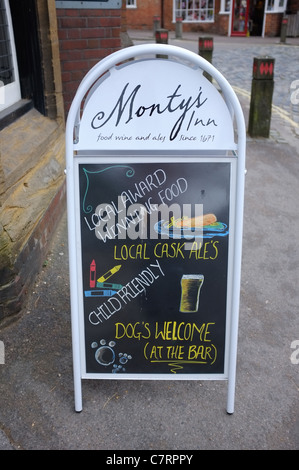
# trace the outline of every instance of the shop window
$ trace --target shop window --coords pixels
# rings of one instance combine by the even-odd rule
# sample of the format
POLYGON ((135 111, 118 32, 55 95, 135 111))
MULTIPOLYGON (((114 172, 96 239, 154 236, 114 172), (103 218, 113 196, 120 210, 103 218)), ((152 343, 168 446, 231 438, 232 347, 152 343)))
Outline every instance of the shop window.
POLYGON ((231 1, 232 0, 221 0, 220 5, 220 12, 218 13, 230 13, 231 1))
POLYGON ((287 4, 287 0, 267 0, 266 7, 266 12, 284 12, 286 9, 287 4))
POLYGON ((184 22, 214 22, 214 0, 175 0, 174 15, 174 22, 177 17, 181 17, 184 22))
POLYGON ((0 0, 0 112, 17 102, 21 99, 19 80, 17 63, 12 24, 8 0, 0 0))
POLYGON ((129 8, 137 8, 137 0, 126 0, 126 7, 129 8))

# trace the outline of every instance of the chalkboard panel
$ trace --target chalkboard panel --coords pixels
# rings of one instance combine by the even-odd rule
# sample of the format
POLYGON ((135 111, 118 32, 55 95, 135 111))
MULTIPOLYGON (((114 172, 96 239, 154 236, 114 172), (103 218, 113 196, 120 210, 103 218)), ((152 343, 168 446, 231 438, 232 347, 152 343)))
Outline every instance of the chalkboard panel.
POLYGON ((78 162, 78 196, 80 208, 82 289, 82 312, 84 361, 83 368, 87 374, 155 374, 185 375, 190 374, 224 374, 228 323, 229 248, 231 227, 232 168, 233 158, 219 159, 210 157, 199 161, 164 161, 111 163, 111 158, 105 163, 92 163, 88 160, 78 162))

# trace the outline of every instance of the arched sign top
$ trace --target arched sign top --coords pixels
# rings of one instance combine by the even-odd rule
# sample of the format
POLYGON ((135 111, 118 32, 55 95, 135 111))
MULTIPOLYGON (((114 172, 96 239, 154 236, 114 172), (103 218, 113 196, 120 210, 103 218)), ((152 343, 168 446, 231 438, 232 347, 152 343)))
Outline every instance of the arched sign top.
POLYGON ((193 68, 171 60, 146 59, 127 63, 121 67, 114 67, 93 91, 84 109, 79 132, 78 149, 126 149, 143 150, 212 149, 235 149, 232 118, 220 92, 203 76, 201 68, 193 68))
POLYGON ((79 87, 68 118, 68 125, 76 128, 75 135, 74 150, 108 151, 106 150, 157 150, 161 151, 192 150, 208 151, 213 150, 237 150, 237 145, 234 139, 234 119, 235 109, 239 104, 230 86, 223 77, 211 64, 201 57, 188 51, 174 46, 151 44, 131 47, 115 53, 98 63, 86 76, 79 87), (210 73, 217 81, 221 92, 203 75, 203 71, 210 73), (162 51, 169 59, 156 59, 155 54, 162 51), (83 100, 85 103, 80 118, 78 116, 83 100))

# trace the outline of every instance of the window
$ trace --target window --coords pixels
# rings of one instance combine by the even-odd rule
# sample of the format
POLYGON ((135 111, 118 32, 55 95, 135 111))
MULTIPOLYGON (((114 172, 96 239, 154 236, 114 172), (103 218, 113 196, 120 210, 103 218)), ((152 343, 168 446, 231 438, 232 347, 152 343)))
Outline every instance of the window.
POLYGON ((0 111, 1 111, 20 100, 21 96, 20 91, 19 80, 15 49, 12 25, 8 0, 0 0, 0 111))
POLYGON ((14 81, 14 72, 12 56, 8 25, 7 16, 6 11, 4 7, 4 2, 5 1, 1 0, 0 7, 0 49, 1 65, 0 74, 1 80, 5 86, 6 85, 14 81))
POLYGON ((220 7, 220 12, 218 12, 222 14, 224 13, 228 13, 230 12, 230 8, 231 2, 230 0, 221 0, 220 7))
POLYGON ((137 8, 137 0, 126 0, 126 7, 129 8, 137 8))
POLYGON ((266 12, 284 12, 286 9, 287 0, 268 0, 266 4, 266 12))
POLYGON ((267 11, 271 11, 274 10, 274 6, 275 0, 268 0, 267 5, 267 11))
POLYGON ((214 22, 214 0, 175 0, 174 16, 175 15, 174 22, 177 17, 181 17, 184 22, 214 22))

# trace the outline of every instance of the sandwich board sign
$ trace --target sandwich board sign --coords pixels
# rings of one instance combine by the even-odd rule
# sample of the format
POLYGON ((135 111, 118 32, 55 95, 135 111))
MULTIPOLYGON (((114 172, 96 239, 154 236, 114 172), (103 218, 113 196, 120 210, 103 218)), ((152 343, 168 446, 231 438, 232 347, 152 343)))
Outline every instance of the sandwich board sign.
POLYGON ((78 89, 69 112, 66 131, 68 229, 75 400, 75 411, 82 411, 82 379, 228 380, 227 413, 234 413, 234 402, 240 286, 246 131, 241 107, 230 85, 212 65, 199 56, 184 49, 168 45, 148 44, 128 48, 112 54, 97 64, 84 78, 78 89), (217 82, 218 88, 203 76, 205 70, 217 82))

